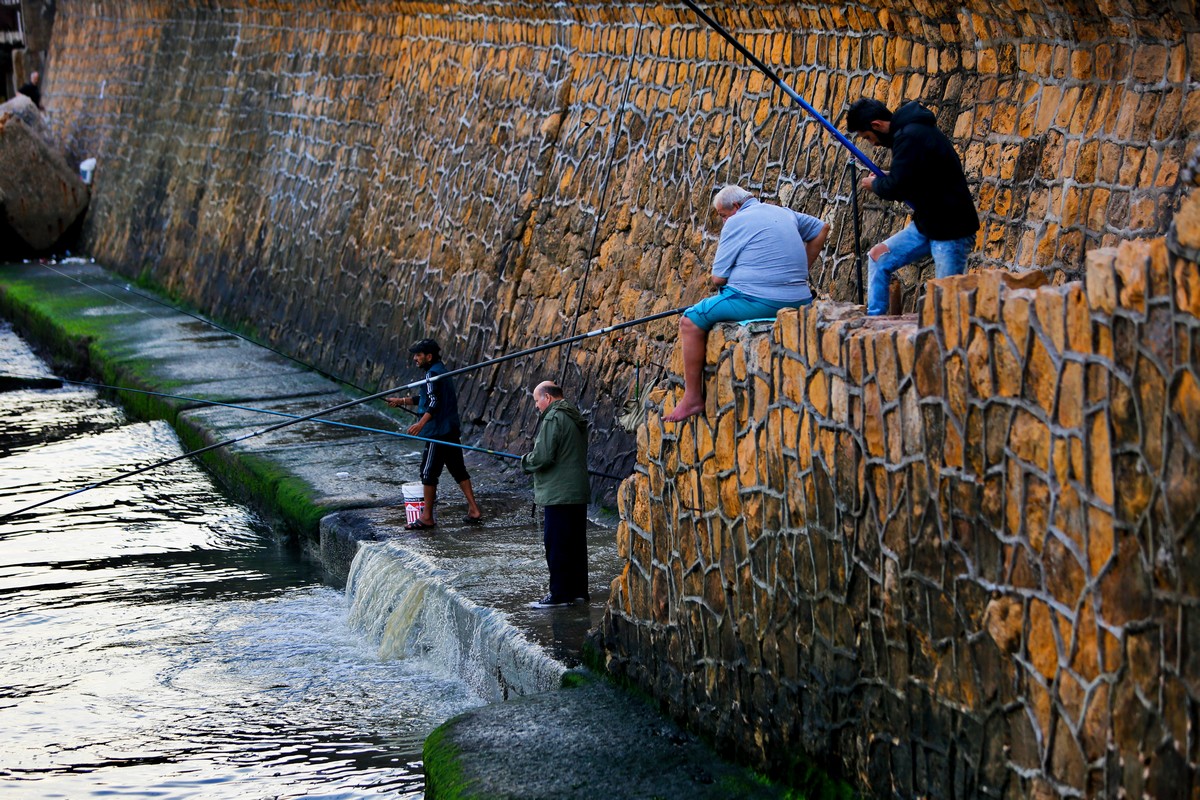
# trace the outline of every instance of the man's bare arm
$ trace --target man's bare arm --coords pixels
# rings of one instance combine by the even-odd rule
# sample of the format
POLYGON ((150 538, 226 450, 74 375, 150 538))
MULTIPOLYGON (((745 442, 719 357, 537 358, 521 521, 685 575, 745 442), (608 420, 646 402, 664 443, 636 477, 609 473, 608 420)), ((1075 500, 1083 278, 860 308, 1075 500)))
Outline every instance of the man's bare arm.
POLYGON ((810 241, 806 243, 805 248, 809 267, 811 268, 818 257, 827 239, 830 228, 829 224, 825 224, 817 236, 810 241))

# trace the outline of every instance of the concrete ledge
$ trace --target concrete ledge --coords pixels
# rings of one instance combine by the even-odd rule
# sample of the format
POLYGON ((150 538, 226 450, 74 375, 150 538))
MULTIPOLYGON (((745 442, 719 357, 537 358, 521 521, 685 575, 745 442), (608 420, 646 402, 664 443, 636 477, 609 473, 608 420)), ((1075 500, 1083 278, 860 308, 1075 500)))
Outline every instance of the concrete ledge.
POLYGON ((580 673, 569 673, 566 688, 466 712, 436 729, 424 743, 427 800, 591 800, 595 798, 686 798, 694 800, 781 798, 797 796, 750 771, 722 761, 710 747, 663 718, 653 707, 612 684, 580 673))

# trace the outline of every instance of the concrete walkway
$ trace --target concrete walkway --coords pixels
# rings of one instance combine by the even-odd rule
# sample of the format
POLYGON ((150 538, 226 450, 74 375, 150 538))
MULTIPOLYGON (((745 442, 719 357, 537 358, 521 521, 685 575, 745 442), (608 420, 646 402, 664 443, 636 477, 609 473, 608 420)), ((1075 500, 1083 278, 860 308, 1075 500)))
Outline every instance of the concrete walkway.
MULTIPOLYGON (((289 420, 284 415, 308 415, 350 401, 357 395, 303 365, 152 300, 120 278, 82 260, 65 263, 10 265, 0 268, 3 311, 25 335, 50 348, 63 366, 106 384, 156 391, 191 399, 176 399, 124 392, 119 397, 134 414, 171 421, 190 450, 228 439, 251 437, 205 455, 204 461, 232 492, 298 533, 315 538, 319 519, 330 511, 349 508, 399 507, 402 503, 401 484, 418 479, 421 441, 312 422, 296 424, 258 437, 251 434, 289 420)), ((333 421, 401 433, 412 418, 406 411, 385 412, 381 400, 333 413, 333 421)), ((468 454, 470 467, 494 473, 484 481, 493 495, 483 502, 507 508, 514 494, 525 490, 523 477, 486 457, 468 454)), ((447 477, 441 494, 446 513, 443 523, 462 517, 455 507, 463 498, 447 477)), ((411 369, 409 381, 422 377, 411 369)))
MULTIPOLYGON (((496 617, 565 670, 579 663, 584 636, 602 615, 608 584, 619 568, 612 528, 594 525, 588 536, 593 600, 590 607, 533 611, 527 604, 546 591, 540 534, 531 516, 528 479, 512 466, 480 453, 466 454, 486 526, 464 526, 465 504, 448 477, 440 489, 437 532, 405 532, 401 485, 417 478, 421 443, 391 435, 309 422, 258 434, 288 418, 261 413, 258 409, 303 416, 353 400, 357 395, 300 364, 141 295, 122 278, 80 259, 60 263, 0 265, 0 311, 26 339, 48 351, 63 376, 178 396, 171 398, 120 391, 121 400, 135 415, 171 421, 189 450, 236 438, 237 442, 203 455, 205 465, 232 494, 301 537, 334 575, 343 577, 361 541, 383 542, 421 560, 467 606, 496 617)), ((453 720, 430 737, 429 797, 735 797, 784 796, 743 770, 724 764, 709 750, 635 698, 602 681, 587 681, 587 686, 485 707, 453 720)), ((368 428, 402 432, 411 416, 374 401, 338 412, 329 419, 368 428)))

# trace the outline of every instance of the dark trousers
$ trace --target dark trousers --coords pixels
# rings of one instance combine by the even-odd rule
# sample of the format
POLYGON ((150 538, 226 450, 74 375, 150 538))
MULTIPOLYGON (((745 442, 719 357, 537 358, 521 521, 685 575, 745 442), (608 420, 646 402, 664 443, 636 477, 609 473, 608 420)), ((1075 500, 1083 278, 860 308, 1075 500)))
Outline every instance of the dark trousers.
POLYGON ((550 579, 550 594, 557 601, 569 601, 579 598, 589 598, 588 587, 588 567, 586 537, 586 504, 544 506, 544 542, 550 579))
POLYGON ((422 484, 426 486, 437 486, 439 478, 444 468, 448 468, 455 481, 459 483, 470 478, 464 463, 463 450, 452 445, 460 444, 460 432, 455 431, 442 435, 432 435, 427 438, 452 443, 448 445, 441 445, 426 441, 421 470, 422 484))

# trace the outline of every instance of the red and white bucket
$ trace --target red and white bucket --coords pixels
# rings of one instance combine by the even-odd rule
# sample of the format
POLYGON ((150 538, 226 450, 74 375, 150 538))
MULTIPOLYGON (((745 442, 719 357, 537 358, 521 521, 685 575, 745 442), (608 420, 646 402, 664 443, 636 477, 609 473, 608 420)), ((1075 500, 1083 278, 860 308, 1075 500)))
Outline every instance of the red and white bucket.
POLYGON ((424 509, 424 486, 420 483, 404 483, 402 489, 407 523, 414 523, 422 517, 424 509))

